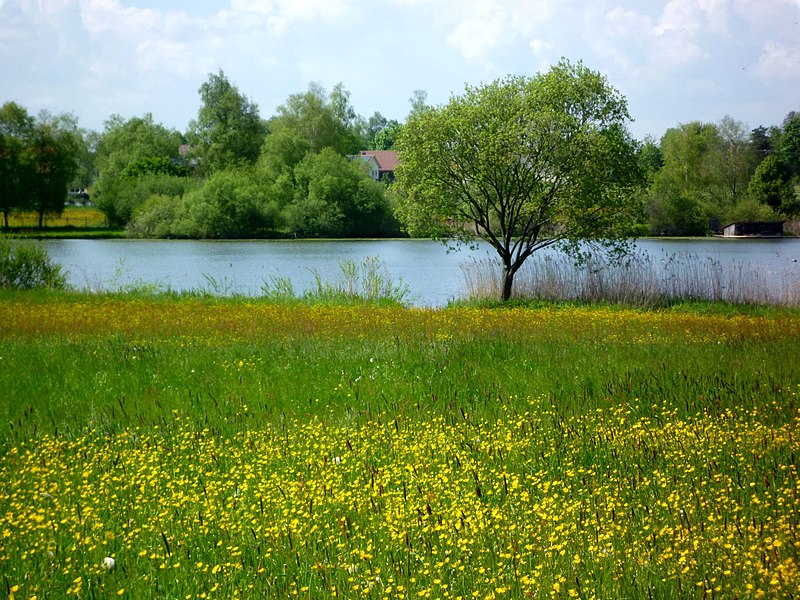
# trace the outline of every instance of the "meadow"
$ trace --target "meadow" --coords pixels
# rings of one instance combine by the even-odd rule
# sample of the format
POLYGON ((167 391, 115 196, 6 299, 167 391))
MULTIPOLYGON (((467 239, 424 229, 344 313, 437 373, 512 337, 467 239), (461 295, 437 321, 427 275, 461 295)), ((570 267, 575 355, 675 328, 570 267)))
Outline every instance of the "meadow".
POLYGON ((436 310, 374 305, 325 306, 194 296, 0 292, 0 595, 17 598, 105 597, 212 598, 248 597, 375 598, 792 598, 800 590, 798 464, 800 420, 800 311, 704 304, 649 310, 598 305, 546 304, 500 308, 454 307, 436 310))

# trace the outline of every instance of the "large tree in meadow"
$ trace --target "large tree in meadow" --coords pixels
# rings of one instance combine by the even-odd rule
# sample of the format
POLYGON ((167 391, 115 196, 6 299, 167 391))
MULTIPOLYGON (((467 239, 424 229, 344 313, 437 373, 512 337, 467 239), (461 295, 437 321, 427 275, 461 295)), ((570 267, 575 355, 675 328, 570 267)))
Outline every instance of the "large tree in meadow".
POLYGON ((412 113, 397 143, 401 163, 397 173, 401 217, 412 235, 428 235, 444 240, 468 241, 477 237, 487 241, 496 251, 503 266, 502 301, 511 298, 514 277, 528 257, 544 248, 559 243, 579 258, 590 244, 616 253, 626 252, 630 233, 640 211, 637 191, 643 179, 633 142, 624 128, 629 119, 625 98, 600 74, 582 65, 563 60, 546 72, 532 77, 511 76, 480 87, 467 87, 465 93, 439 108, 422 107, 412 113))

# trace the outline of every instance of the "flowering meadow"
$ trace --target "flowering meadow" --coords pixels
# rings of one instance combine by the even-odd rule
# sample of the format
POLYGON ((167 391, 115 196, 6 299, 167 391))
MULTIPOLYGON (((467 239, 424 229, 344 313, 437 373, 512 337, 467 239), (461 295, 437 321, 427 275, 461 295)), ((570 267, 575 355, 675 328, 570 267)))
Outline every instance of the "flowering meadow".
POLYGON ((103 597, 214 598, 247 597, 368 598, 788 598, 800 596, 798 441, 800 426, 800 312, 789 310, 696 308, 648 311, 609 307, 550 306, 508 309, 296 306, 241 300, 8 293, 0 297, 0 596, 19 598, 103 597))

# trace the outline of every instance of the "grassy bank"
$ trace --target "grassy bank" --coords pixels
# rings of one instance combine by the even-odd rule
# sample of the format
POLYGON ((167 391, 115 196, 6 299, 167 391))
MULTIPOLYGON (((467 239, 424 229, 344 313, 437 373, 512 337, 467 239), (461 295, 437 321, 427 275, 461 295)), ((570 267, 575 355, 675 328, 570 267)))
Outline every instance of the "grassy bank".
POLYGON ((798 454, 800 319, 798 311, 686 308, 652 311, 568 305, 500 309, 458 308, 437 311, 392 307, 288 306, 241 300, 4 293, 0 295, 0 536, 0 585, 14 597, 108 596, 196 598, 233 596, 587 598, 786 597, 798 589, 798 454))

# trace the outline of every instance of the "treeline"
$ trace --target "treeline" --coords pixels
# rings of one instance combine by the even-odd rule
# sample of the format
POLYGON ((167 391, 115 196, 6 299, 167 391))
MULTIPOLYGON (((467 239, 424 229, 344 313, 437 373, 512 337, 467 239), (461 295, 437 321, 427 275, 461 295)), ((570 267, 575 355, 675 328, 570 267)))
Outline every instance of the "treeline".
POLYGON ((36 120, 30 116, 24 108, 14 103, 6 103, 0 109, 0 210, 3 214, 3 225, 7 230, 9 215, 14 211, 24 210, 37 212, 40 228, 46 214, 63 211, 68 186, 79 173, 81 165, 87 165, 88 153, 85 137, 78 128, 76 119, 68 115, 54 116, 44 111, 36 120))
MULTIPOLYGON (((371 179, 361 161, 348 159, 363 149, 391 149, 401 126, 377 113, 367 120, 357 115, 350 104, 348 91, 339 84, 330 93, 313 83, 306 92, 290 96, 269 121, 261 118, 257 108, 221 72, 211 75, 200 88, 201 108, 184 135, 155 122, 151 115, 126 119, 115 115, 108 119, 101 134, 70 129, 75 143, 65 147, 59 196, 43 206, 43 213, 63 211, 67 188, 87 189, 93 203, 104 212, 111 227, 124 227, 134 237, 225 238, 268 237, 338 237, 397 236, 401 233, 387 189, 388 183, 371 179)), ((36 193, 30 186, 46 169, 31 169, 28 154, 36 124, 21 106, 7 102, 0 110, 0 160, 5 170, 18 174, 14 185, 1 189, 3 214, 33 209, 36 193), (30 122, 30 129, 13 126, 21 118, 30 122)), ((50 148, 61 148, 54 140, 50 148)))
POLYGON ((639 151, 642 165, 648 174, 649 185, 646 197, 646 232, 655 235, 702 235, 735 221, 773 221, 790 219, 800 214, 800 113, 790 111, 781 125, 768 128, 761 126, 749 131, 743 123, 727 116, 717 123, 692 122, 669 129, 658 143, 651 139, 645 140, 639 151))
MULTIPOLYGON (((125 228, 134 237, 222 238, 265 237, 340 237, 395 236, 401 233, 388 183, 372 180, 360 161, 347 158, 363 150, 391 150, 406 125, 375 112, 369 119, 356 114, 341 83, 329 92, 313 83, 306 92, 291 95, 269 120, 261 117, 258 109, 220 70, 200 86, 201 107, 185 133, 164 127, 148 115, 126 119, 111 115, 101 132, 84 132, 71 115, 30 117, 25 108, 9 101, 0 108, 0 207, 7 228, 9 214, 16 211, 37 211, 42 226, 45 214, 62 212, 69 188, 88 191, 92 201, 104 212, 110 227, 125 228)), ((687 123, 668 130, 660 140, 646 139, 637 146, 641 166, 648 176, 648 186, 643 191, 642 235, 703 235, 733 221, 787 220, 800 214, 800 113, 790 112, 780 125, 752 129, 728 116, 717 123, 687 123)), ((425 93, 417 91, 411 100, 411 113, 425 109, 425 93)))

